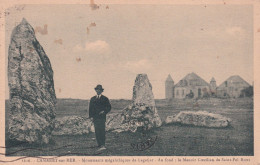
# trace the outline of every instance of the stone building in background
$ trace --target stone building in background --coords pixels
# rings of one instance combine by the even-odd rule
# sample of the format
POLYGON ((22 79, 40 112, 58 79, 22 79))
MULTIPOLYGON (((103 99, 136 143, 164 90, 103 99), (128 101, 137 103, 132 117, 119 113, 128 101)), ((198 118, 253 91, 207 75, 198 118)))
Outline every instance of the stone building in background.
POLYGON ((180 99, 188 97, 193 98, 199 98, 204 97, 209 95, 210 91, 210 84, 208 83, 196 74, 193 72, 187 75, 177 83, 174 87, 174 94, 175 98, 179 98, 180 99))
POLYGON ((243 79, 240 76, 236 75, 235 75, 230 77, 226 80, 218 87, 217 88, 217 96, 221 98, 231 97, 232 98, 237 98, 242 96, 243 95, 242 91, 250 87, 250 84, 243 79))
POLYGON ((182 79, 175 85, 174 86, 174 81, 173 81, 171 76, 169 74, 165 82, 165 98, 168 99, 175 98, 179 99, 186 98, 199 98, 203 97, 208 96, 211 94, 211 88, 216 88, 216 82, 214 85, 213 81, 211 85, 204 80, 196 74, 193 72, 187 75, 182 79))
POLYGON ((170 74, 169 74, 165 82, 165 98, 168 99, 174 98, 174 82, 170 74))

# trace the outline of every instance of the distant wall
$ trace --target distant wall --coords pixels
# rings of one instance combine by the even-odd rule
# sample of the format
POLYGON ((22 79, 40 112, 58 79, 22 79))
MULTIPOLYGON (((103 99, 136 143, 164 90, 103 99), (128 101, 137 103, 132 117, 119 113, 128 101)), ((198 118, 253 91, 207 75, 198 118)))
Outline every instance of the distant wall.
POLYGON ((174 98, 174 83, 172 82, 166 82, 165 85, 165 98, 168 99, 174 98))
POLYGON ((194 96, 194 98, 199 98, 204 96, 208 94, 209 94, 210 90, 208 86, 197 86, 195 87, 175 87, 174 94, 175 98, 182 99, 186 97, 186 94, 187 96, 190 92, 190 90, 193 92, 194 96))
POLYGON ((240 97, 242 90, 243 90, 247 87, 238 87, 231 86, 227 87, 219 88, 217 90, 217 97, 223 98, 227 97, 236 98, 240 97))

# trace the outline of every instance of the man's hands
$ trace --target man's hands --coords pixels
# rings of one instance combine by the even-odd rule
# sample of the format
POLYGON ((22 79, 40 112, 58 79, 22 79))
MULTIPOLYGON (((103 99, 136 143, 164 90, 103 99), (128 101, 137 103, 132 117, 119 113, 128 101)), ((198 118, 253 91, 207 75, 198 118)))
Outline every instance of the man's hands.
MULTIPOLYGON (((102 111, 98 114, 101 115, 105 114, 105 111, 102 111)), ((92 123, 93 121, 93 117, 89 117, 89 118, 91 121, 92 123)))

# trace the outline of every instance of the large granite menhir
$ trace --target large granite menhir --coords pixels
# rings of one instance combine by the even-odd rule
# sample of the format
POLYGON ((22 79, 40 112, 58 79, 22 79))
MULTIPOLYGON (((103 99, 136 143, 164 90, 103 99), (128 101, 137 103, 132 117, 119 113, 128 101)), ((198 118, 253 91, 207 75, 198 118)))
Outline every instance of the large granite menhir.
POLYGON ((34 30, 24 18, 21 23, 15 27, 12 33, 8 54, 8 82, 10 93, 10 100, 11 104, 8 134, 9 139, 28 142, 31 143, 48 143, 54 127, 56 97, 54 88, 53 77, 53 71, 49 60, 42 47, 36 39, 34 30))
POLYGON ((158 127, 162 125, 162 122, 156 110, 154 98, 152 90, 152 86, 149 81, 148 76, 145 74, 138 74, 136 78, 134 87, 133 88, 133 97, 132 104, 131 104, 124 109, 121 115, 116 115, 112 117, 108 117, 107 122, 107 129, 109 130, 113 130, 119 132, 128 131, 135 132, 139 129, 140 130, 149 130, 153 128, 158 127))

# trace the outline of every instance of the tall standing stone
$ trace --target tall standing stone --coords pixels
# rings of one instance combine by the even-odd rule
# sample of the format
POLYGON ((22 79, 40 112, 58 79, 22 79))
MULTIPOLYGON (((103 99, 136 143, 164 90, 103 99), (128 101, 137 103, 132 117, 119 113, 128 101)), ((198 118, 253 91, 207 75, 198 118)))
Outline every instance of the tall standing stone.
POLYGON ((8 134, 10 139, 20 141, 40 143, 48 143, 54 126, 56 97, 54 88, 53 75, 53 71, 49 60, 42 47, 35 37, 35 32, 29 23, 24 18, 21 23, 15 27, 12 33, 10 47, 9 45, 8 60, 8 82, 10 93, 10 100, 11 104, 9 124, 8 134))
POLYGON ((135 105, 144 104, 148 106, 155 106, 154 96, 153 95, 151 82, 150 84, 147 74, 138 74, 136 78, 135 83, 133 89, 133 98, 132 96, 133 104, 135 105))
POLYGON ((117 114, 111 117, 108 117, 107 124, 107 129, 109 130, 113 130, 118 132, 127 131, 135 132, 139 129, 140 130, 149 130, 153 128, 161 126, 162 123, 155 106, 155 102, 152 90, 152 86, 146 74, 138 74, 136 78, 134 87, 133 88, 133 97, 132 104, 131 104, 124 109, 121 115, 117 114))

